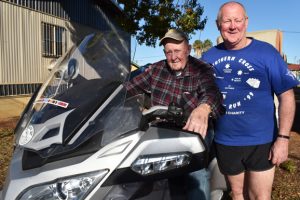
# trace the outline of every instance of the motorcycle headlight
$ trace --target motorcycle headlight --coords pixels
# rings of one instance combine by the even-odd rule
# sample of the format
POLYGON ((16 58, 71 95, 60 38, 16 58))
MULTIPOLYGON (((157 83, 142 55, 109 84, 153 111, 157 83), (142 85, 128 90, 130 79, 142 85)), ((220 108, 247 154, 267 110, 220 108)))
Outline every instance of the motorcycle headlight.
POLYGON ((131 167, 132 170, 139 174, 144 175, 142 176, 149 175, 159 173, 173 169, 183 167, 189 164, 191 159, 190 155, 189 154, 184 152, 185 153, 174 153, 159 155, 145 155, 137 158, 134 162, 131 167))
POLYGON ((21 200, 80 200, 87 196, 90 192, 102 179, 108 172, 108 170, 103 170, 97 172, 89 173, 61 179, 55 181, 51 183, 46 183, 42 185, 34 186, 25 191, 18 199, 21 200))
POLYGON ((19 139, 19 145, 24 145, 26 144, 33 138, 34 134, 34 129, 32 125, 30 125, 26 127, 22 133, 19 139))

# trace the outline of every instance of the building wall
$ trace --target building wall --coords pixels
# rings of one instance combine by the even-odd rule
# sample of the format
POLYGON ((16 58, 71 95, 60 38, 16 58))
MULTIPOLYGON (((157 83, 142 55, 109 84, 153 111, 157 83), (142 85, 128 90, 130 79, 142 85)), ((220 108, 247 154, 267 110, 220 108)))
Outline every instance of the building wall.
POLYGON ((96 31, 96 29, 91 28, 75 23, 71 23, 67 20, 38 12, 8 3, 4 2, 0 2, 0 25, 0 36, 1 40, 0 51, 0 64, 1 68, 0 75, 0 84, 11 84, 40 83, 44 81, 49 72, 47 67, 54 58, 42 56, 42 50, 41 23, 43 22, 65 27, 66 29, 67 49, 75 43, 79 41, 83 36, 90 32, 96 31), (80 26, 81 34, 77 34, 77 36, 71 37, 72 33, 80 26))
MULTIPOLYGON (((0 0, 0 96, 31 93, 45 80, 49 73, 48 66, 58 58, 42 56, 42 22, 59 26, 65 28, 66 40, 67 47, 66 50, 83 39, 88 34, 92 32, 111 30, 112 26, 110 19, 103 14, 97 5, 92 4, 90 0, 62 0, 44 1, 34 0, 0 0)), ((130 35, 128 40, 130 44, 130 35)))
MULTIPOLYGON (((52 24, 64 26, 66 22, 63 20, 59 19, 17 6, 3 2, 0 2, 1 6, 1 17, 0 21, 1 27, 1 40, 0 52, 1 58, 0 62, 1 68, 0 82, 3 84, 12 84, 17 83, 21 84, 28 83, 39 83, 43 81, 48 72, 46 67, 53 58, 42 57, 41 32, 41 22, 47 22, 52 24)), ((72 44, 72 41, 67 41, 68 46, 72 44)))

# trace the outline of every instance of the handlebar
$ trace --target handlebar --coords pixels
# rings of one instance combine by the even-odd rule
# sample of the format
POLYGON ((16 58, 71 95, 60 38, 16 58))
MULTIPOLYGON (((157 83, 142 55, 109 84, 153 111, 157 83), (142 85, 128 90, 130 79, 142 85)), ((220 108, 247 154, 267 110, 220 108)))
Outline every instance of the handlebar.
POLYGON ((143 111, 143 116, 146 116, 156 114, 162 114, 167 112, 168 110, 168 106, 163 106, 157 105, 159 106, 154 106, 147 110, 143 111))
POLYGON ((171 123, 177 126, 184 126, 186 122, 187 117, 185 116, 182 108, 173 103, 172 103, 168 106, 162 106, 160 105, 154 106, 147 110, 142 113, 145 120, 149 123, 153 122, 158 120, 166 122, 171 123))

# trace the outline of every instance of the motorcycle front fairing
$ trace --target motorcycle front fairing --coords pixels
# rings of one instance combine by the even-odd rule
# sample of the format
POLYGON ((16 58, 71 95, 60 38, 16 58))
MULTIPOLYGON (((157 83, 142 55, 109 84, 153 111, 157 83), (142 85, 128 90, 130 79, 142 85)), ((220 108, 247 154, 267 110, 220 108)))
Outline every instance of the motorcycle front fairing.
MULTIPOLYGON (((89 35, 82 41, 78 47, 73 47, 60 59, 56 63, 49 77, 33 97, 23 114, 15 130, 16 138, 16 148, 11 162, 10 171, 8 178, 9 182, 34 175, 28 175, 27 172, 37 170, 45 170, 40 168, 50 163, 72 157, 77 158, 83 155, 83 157, 96 151, 119 135, 123 131, 104 134, 109 128, 110 114, 114 110, 120 110, 124 103, 126 95, 126 92, 122 85, 128 78, 130 70, 130 53, 129 44, 123 39, 128 37, 128 33, 110 31, 89 35)), ((133 127, 126 125, 124 129, 133 127)), ((74 163, 79 162, 78 159, 74 159, 74 163)))
MULTIPOLYGON (((18 144, 25 148, 38 152, 39 156, 46 158, 67 151, 71 148, 70 145, 77 146, 83 141, 77 138, 81 134, 81 130, 85 129, 95 118, 101 111, 95 114, 99 107, 105 108, 104 104, 111 95, 120 87, 127 78, 130 70, 128 58, 129 49, 124 46, 122 38, 110 32, 110 33, 93 34, 86 37, 80 45, 76 48, 72 48, 55 66, 49 79, 44 83, 26 114, 26 119, 23 119, 16 131, 18 144), (64 146, 68 146, 67 149, 56 149, 50 145, 57 145, 64 146)), ((126 93, 119 94, 118 104, 124 103, 126 93)), ((88 132, 87 135, 83 140, 90 137, 88 132)))
MULTIPOLYGON (((24 113, 16 129, 16 145, 2 195, 2 199, 7 200, 16 199, 20 200, 31 199, 62 199, 66 200, 81 199, 114 199, 123 194, 132 196, 136 195, 137 189, 124 193, 124 185, 136 184, 140 186, 150 182, 184 174, 204 167, 207 163, 207 154, 203 139, 196 134, 190 133, 174 127, 168 127, 157 125, 152 125, 147 121, 143 120, 142 110, 144 100, 142 95, 127 98, 123 83, 129 79, 130 65, 129 61, 130 55, 129 46, 122 38, 122 32, 108 32, 88 35, 79 46, 71 49, 56 64, 49 78, 31 100, 24 113)), ((154 191, 149 191, 138 198, 149 198, 154 191)), ((165 194, 158 191, 157 195, 165 194)))

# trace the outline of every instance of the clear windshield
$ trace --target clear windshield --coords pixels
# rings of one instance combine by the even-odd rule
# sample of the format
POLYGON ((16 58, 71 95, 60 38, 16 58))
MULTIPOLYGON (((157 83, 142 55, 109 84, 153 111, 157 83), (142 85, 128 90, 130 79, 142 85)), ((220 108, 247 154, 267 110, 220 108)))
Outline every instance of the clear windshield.
MULTIPOLYGON (((58 60, 48 80, 43 84, 23 118, 20 126, 17 130, 17 143, 24 147, 38 151, 41 155, 46 157, 57 153, 62 150, 61 144, 68 146, 67 150, 73 149, 85 141, 101 132, 101 145, 105 144, 111 139, 122 133, 135 128, 127 124, 127 128, 118 127, 116 130, 116 121, 120 122, 133 116, 132 120, 136 122, 136 117, 131 115, 140 116, 135 112, 140 112, 138 106, 133 108, 131 103, 124 104, 126 97, 126 91, 123 86, 124 81, 128 80, 130 69, 130 57, 129 44, 123 39, 129 36, 125 33, 108 32, 89 35, 82 41, 80 45, 69 50, 62 58, 58 60), (109 131, 109 135, 104 133, 109 131)), ((140 101, 137 96, 133 101, 133 102, 140 101)))
MULTIPOLYGON (((54 117, 54 116, 78 107, 82 104, 86 103, 95 98, 97 99, 102 98, 98 95, 106 87, 113 85, 119 85, 125 81, 129 72, 129 65, 128 58, 129 50, 122 39, 122 38, 112 32, 107 33, 100 33, 87 36, 83 41, 78 48, 74 48, 69 51, 54 68, 51 76, 42 87, 38 94, 34 103, 33 111, 36 112, 32 123, 40 123, 54 117)), ((111 90, 115 89, 113 86, 111 90)))

